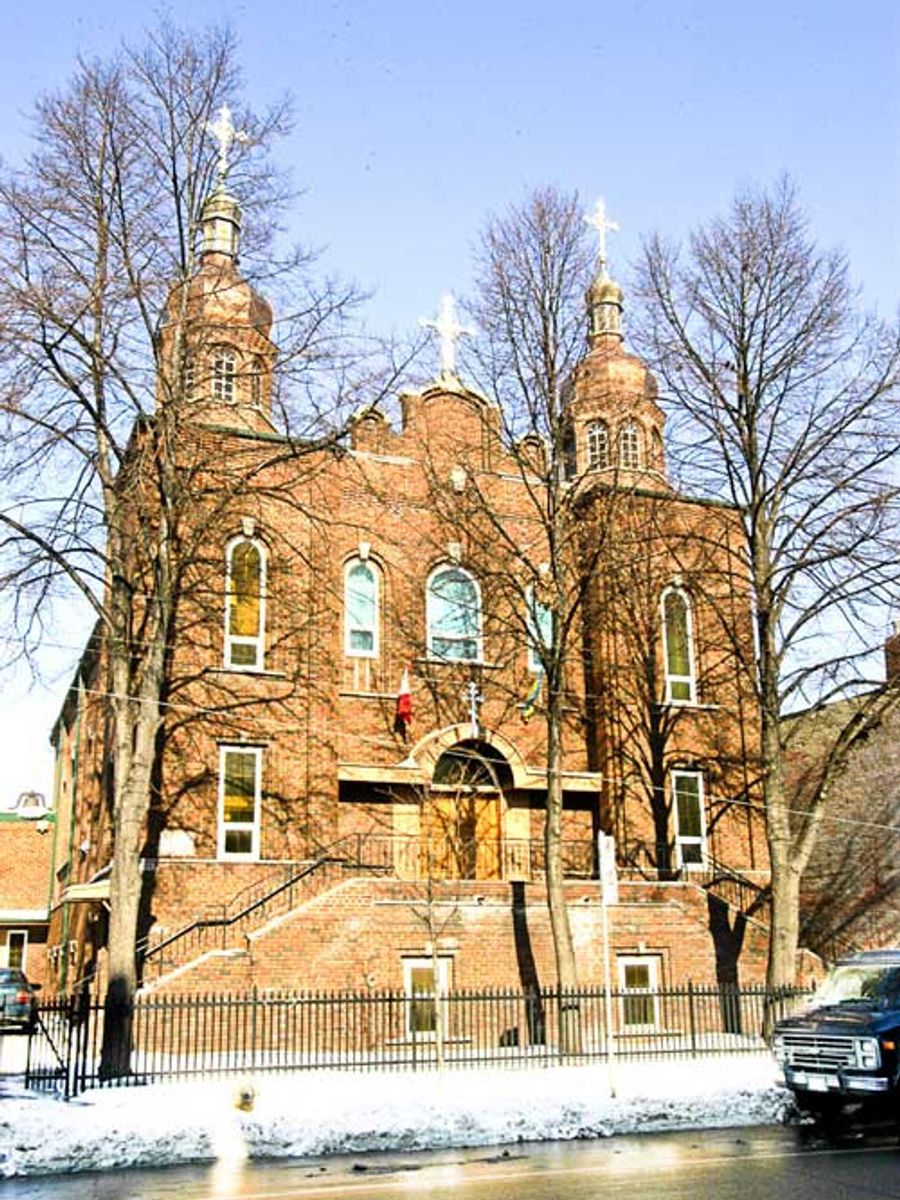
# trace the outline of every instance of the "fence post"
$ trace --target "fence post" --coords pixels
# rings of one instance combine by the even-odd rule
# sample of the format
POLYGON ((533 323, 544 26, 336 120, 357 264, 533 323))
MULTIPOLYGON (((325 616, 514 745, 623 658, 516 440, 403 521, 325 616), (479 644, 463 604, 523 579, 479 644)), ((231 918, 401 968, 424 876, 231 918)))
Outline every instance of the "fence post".
POLYGON ((688 998, 689 1018, 691 1049, 692 1057, 696 1057, 697 1048, 696 1035, 696 1024, 694 988, 692 980, 688 980, 688 998))
POLYGON ((256 1066, 257 1036, 257 1022, 258 988, 255 984, 252 989, 251 1030, 251 1070, 255 1070, 256 1066))

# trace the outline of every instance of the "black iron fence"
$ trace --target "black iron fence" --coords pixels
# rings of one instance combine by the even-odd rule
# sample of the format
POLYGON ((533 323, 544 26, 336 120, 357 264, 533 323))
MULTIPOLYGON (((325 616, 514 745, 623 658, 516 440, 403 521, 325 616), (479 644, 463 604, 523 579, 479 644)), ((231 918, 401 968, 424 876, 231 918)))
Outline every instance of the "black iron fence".
POLYGON ((764 1033, 772 1021, 797 1009, 808 993, 796 989, 771 993, 762 987, 688 986, 680 988, 616 990, 607 995, 602 988, 582 988, 575 992, 504 990, 436 994, 429 992, 251 992, 233 995, 139 996, 130 1015, 106 1011, 102 1002, 87 995, 43 1003, 29 1043, 26 1083, 30 1088, 54 1090, 68 1098, 97 1085, 128 1085, 231 1074, 327 1069, 378 1071, 503 1066, 568 1065, 605 1061, 611 1053, 622 1059, 653 1057, 658 1059, 766 1052, 764 1033))

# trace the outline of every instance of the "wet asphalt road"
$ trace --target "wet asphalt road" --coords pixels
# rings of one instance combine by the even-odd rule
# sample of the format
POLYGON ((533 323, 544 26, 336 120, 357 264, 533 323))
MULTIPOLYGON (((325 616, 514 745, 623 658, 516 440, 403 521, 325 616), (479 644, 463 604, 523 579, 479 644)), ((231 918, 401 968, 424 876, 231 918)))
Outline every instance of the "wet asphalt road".
POLYGON ((586 1142, 571 1142, 435 1153, 369 1155, 313 1161, 249 1163, 0 1181, 0 1200, 322 1200, 408 1200, 600 1200, 612 1196, 645 1200, 839 1200, 900 1200, 900 1141, 894 1131, 880 1130, 832 1141, 806 1130, 770 1128, 658 1134, 586 1142))

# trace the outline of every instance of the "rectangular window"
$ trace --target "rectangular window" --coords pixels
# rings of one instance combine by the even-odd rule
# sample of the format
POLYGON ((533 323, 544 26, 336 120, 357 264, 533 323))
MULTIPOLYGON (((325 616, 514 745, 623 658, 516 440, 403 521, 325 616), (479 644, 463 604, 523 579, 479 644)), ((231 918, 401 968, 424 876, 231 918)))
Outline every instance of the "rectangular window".
POLYGON ((218 401, 233 403, 235 398, 235 386, 236 362, 234 353, 227 350, 216 350, 213 355, 213 397, 218 401))
POLYGON ((261 748, 220 747, 220 789, 218 851, 221 858, 256 859, 259 855, 259 831, 262 752, 261 748))
POLYGON ((677 770, 672 772, 672 802, 675 824, 677 866, 689 869, 703 869, 706 865, 706 840, 703 777, 699 771, 677 770))
MULTIPOLYGON (((410 1037, 434 1037, 437 1031, 437 1006, 440 999, 446 996, 448 989, 450 959, 441 957, 437 961, 437 981, 435 977, 434 960, 429 958, 409 958, 403 960, 404 978, 404 992, 406 1000, 406 1034, 410 1037)), ((446 1035, 448 1024, 448 1013, 446 1001, 441 999, 442 1030, 446 1035)))
POLYGON ((653 1031, 659 1028, 658 998, 659 984, 659 964, 657 956, 619 956, 618 962, 621 1026, 625 1032, 653 1031))
POLYGON ((6 964, 8 968, 26 971, 27 931, 21 930, 11 930, 7 932, 6 945, 6 964))

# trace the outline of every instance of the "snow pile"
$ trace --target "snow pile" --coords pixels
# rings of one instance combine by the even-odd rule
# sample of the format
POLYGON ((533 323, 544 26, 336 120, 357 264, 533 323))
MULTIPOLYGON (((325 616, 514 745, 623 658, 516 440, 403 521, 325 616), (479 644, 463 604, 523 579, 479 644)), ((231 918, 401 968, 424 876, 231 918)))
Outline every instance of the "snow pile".
POLYGON ((95 1091, 67 1104, 9 1084, 0 1091, 0 1176, 282 1156, 321 1156, 338 1153, 496 1145, 528 1141, 597 1137, 645 1131, 771 1123, 781 1118, 787 1094, 776 1085, 774 1064, 767 1058, 747 1057, 617 1065, 614 1098, 606 1070, 595 1066, 521 1071, 488 1070, 386 1075, 321 1072, 95 1091), (242 1094, 253 1106, 246 1112, 237 1107, 242 1094))

